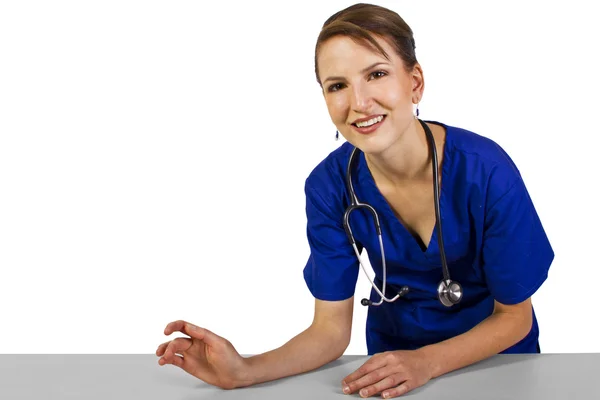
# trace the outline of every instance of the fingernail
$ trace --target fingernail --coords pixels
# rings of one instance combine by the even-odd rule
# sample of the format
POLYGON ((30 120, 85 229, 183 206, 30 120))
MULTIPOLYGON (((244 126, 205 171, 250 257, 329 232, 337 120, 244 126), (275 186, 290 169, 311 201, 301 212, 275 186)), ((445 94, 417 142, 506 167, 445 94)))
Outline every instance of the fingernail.
POLYGON ((364 390, 362 390, 359 392, 360 396, 365 397, 367 395, 367 391, 363 389, 364 390))
POLYGON ((343 388, 343 392, 347 394, 350 392, 350 388, 348 386, 344 386, 343 388))

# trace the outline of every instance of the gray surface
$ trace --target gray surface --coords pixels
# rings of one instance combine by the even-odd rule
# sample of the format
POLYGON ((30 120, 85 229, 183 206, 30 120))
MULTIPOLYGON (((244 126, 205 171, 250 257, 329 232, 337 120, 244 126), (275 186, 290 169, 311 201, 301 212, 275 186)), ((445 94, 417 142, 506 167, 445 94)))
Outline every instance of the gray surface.
MULTIPOLYGON (((345 356, 315 371, 246 388, 231 390, 224 390, 210 386, 172 365, 158 366, 156 355, 0 355, 0 400, 23 399, 162 399, 192 400, 213 399, 262 399, 337 399, 360 398, 357 394, 349 396, 341 392, 341 379, 367 361, 368 356, 345 356)), ((562 400, 589 399, 600 399, 600 387, 598 383, 600 368, 600 353, 592 354, 565 354, 499 355, 435 379, 402 397, 413 399, 451 400, 480 399, 558 399, 562 400)))

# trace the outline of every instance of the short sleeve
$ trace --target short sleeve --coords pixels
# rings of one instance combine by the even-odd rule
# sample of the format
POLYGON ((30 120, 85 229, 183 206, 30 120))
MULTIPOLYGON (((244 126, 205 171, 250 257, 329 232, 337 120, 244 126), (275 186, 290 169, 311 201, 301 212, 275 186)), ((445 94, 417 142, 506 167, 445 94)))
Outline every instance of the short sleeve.
POLYGON ((502 172, 495 173, 490 180, 484 227, 482 258, 484 271, 488 287, 493 297, 499 302, 505 304, 518 304, 533 295, 546 279, 551 264, 554 258, 554 253, 532 201, 518 171, 514 168, 502 168, 502 172))
MULTIPOLYGON (((308 180, 305 187, 306 201, 307 229, 307 236, 310 249, 310 255, 304 270, 304 279, 310 291, 315 298, 332 301, 348 299, 354 295, 358 274, 358 261, 343 227, 343 217, 344 209, 341 200, 336 201, 332 199, 325 200, 316 188, 310 186, 308 180)), ((357 243, 358 251, 363 250, 357 243)))

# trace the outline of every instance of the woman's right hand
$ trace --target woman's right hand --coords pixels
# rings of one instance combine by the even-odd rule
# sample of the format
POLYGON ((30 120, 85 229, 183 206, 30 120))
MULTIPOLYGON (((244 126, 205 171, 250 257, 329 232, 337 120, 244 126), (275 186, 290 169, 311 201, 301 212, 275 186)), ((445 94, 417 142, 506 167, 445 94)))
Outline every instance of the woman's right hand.
POLYGON ((163 333, 168 336, 174 332, 179 331, 191 337, 187 338, 178 338, 160 345, 155 354, 160 357, 159 365, 171 364, 181 368, 185 371, 207 383, 225 389, 231 389, 251 385, 250 368, 245 358, 240 355, 229 341, 204 328, 199 327, 181 320, 168 323, 163 333))

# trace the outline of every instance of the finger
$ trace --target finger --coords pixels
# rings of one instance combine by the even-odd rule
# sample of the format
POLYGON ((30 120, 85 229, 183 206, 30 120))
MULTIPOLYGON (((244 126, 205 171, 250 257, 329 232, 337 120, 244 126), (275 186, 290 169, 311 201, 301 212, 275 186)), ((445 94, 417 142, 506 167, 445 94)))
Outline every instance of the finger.
POLYGON ((185 338, 178 338, 168 343, 163 355, 161 359, 165 362, 162 364, 159 362, 160 365, 164 365, 164 363, 168 363, 173 364, 178 366, 182 366, 183 362, 182 358, 180 356, 192 346, 192 340, 185 338))
POLYGON ((347 384, 348 389, 349 389, 348 393, 352 393, 359 392, 360 395, 364 397, 363 395, 365 389, 383 380, 389 376, 392 372, 388 367, 382 367, 370 372, 354 381, 347 384))
POLYGON ((157 347, 156 354, 157 356, 161 356, 163 355, 165 350, 170 342, 170 341, 163 343, 157 347))
POLYGON ((182 332, 184 332, 184 328, 187 323, 187 322, 182 320, 178 320, 176 321, 171 322, 165 327, 164 334, 167 335, 167 336, 177 331, 182 332))
POLYGON ((178 331, 186 334, 193 338, 201 340, 212 346, 219 345, 223 343, 224 339, 212 332, 207 329, 199 327, 182 320, 178 320, 168 324, 164 331, 165 335, 169 335, 174 332, 178 331))
POLYGON ((177 354, 181 354, 181 355, 191 347, 193 343, 191 339, 187 338, 177 338, 169 343, 165 351, 165 355, 168 353, 177 354))
POLYGON ((373 384, 367 386, 360 390, 359 393, 360 396, 365 398, 374 395, 378 393, 382 393, 382 398, 384 393, 388 393, 387 389, 393 389, 397 388, 399 384, 406 381, 405 376, 399 373, 388 375, 387 376, 373 384))
POLYGON ((354 372, 345 377, 342 381, 342 386, 344 393, 352 393, 359 389, 363 387, 356 384, 356 381, 366 375, 376 370, 385 366, 386 362, 384 358, 376 355, 372 357, 354 372))
POLYGON ((382 397, 386 399, 391 398, 398 397, 403 395, 407 393, 413 389, 409 382, 405 380, 405 382, 398 386, 394 388, 387 390, 386 390, 382 393, 382 397))
POLYGON ((184 361, 182 356, 174 355, 173 356, 168 358, 168 361, 165 357, 161 357, 158 361, 159 365, 164 366, 162 365, 170 364, 174 365, 178 367, 183 368, 184 361))
POLYGON ((158 356, 162 356, 164 353, 167 347, 171 342, 172 341, 167 341, 158 346, 157 350, 156 351, 156 355, 158 356))

